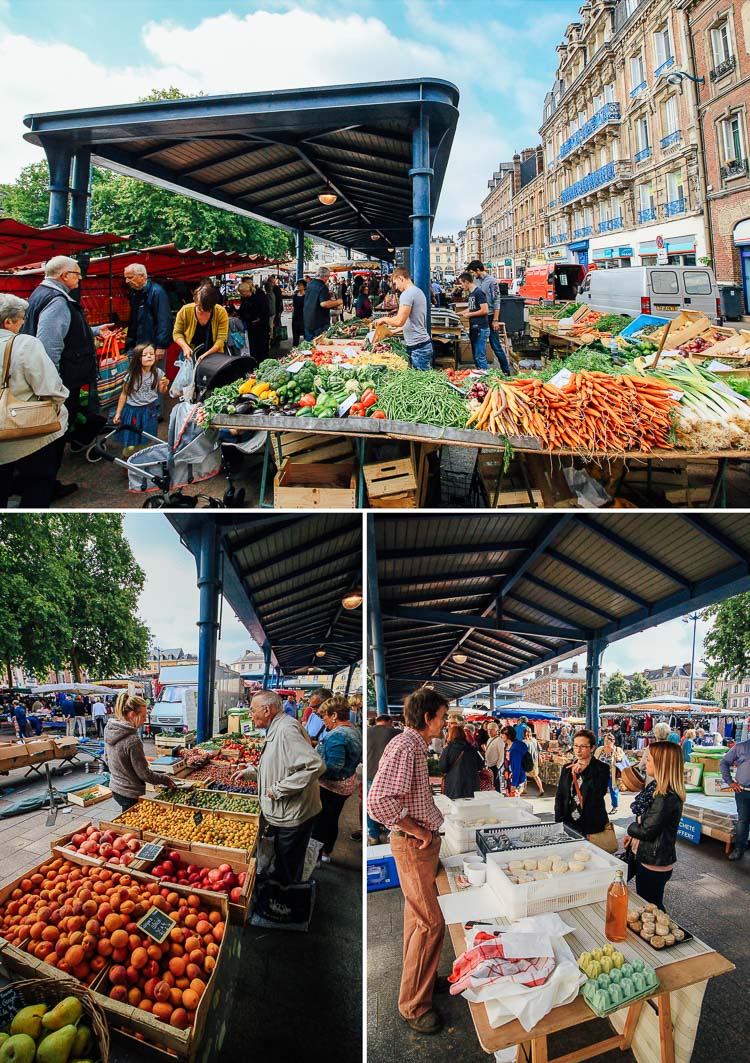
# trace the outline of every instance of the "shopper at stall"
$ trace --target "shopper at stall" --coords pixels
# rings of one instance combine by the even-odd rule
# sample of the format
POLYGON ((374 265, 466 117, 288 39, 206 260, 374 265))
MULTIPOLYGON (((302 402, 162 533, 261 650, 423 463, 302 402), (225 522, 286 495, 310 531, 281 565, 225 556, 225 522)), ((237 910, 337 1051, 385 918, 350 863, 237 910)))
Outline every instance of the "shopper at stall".
POLYGON ((22 402, 48 398, 57 410, 58 428, 44 435, 3 441, 0 447, 0 509, 6 509, 12 494, 20 494, 20 508, 25 509, 48 509, 55 498, 71 492, 56 483, 56 475, 61 462, 68 419, 68 411, 64 404, 68 396, 68 390, 42 344, 37 338, 29 335, 19 335, 28 303, 12 294, 0 294, 0 382, 5 374, 3 368, 7 354, 8 358, 7 384, 10 394, 22 402))
POLYGON ((113 424, 123 426, 114 439, 123 446, 123 457, 127 457, 137 449, 150 442, 142 436, 143 431, 155 437, 159 428, 160 399, 168 392, 169 382, 162 369, 158 368, 155 348, 150 344, 140 344, 133 349, 127 375, 123 383, 113 419, 113 424))
POLYGON ((724 784, 733 791, 737 808, 738 817, 735 846, 728 859, 737 860, 742 858, 748 846, 748 835, 750 831, 750 739, 735 744, 720 761, 720 771, 724 784), (734 779, 731 774, 733 766, 735 770, 734 779))
POLYGON ((684 732, 681 743, 683 754, 683 759, 686 763, 690 761, 690 756, 692 752, 694 741, 696 737, 696 733, 694 729, 688 729, 684 732))
POLYGON ((483 722, 482 721, 476 733, 476 744, 483 757, 484 755, 489 736, 488 732, 483 722))
POLYGON ((618 764, 622 763, 624 754, 622 748, 616 746, 614 735, 608 733, 604 735, 603 744, 596 749, 594 755, 596 759, 607 765, 610 771, 609 786, 609 793, 612 806, 610 814, 618 810, 619 798, 619 775, 618 764))
POLYGON ((194 292, 194 302, 186 304, 177 313, 174 325, 173 338, 186 357, 191 358, 193 350, 200 348, 197 362, 211 353, 224 351, 229 329, 227 312, 219 301, 219 290, 213 285, 205 284, 194 292))
POLYGON ((75 698, 75 735, 86 739, 86 722, 87 716, 85 703, 81 697, 75 698))
POLYGON ((101 698, 97 698, 92 707, 92 719, 96 727, 97 735, 99 738, 103 738, 107 721, 107 711, 106 706, 101 698))
POLYGON ((323 703, 328 700, 333 696, 333 692, 328 688, 317 688, 310 696, 302 715, 302 724, 306 725, 311 715, 319 710, 323 703))
POLYGON ((487 369, 486 348, 490 333, 487 296, 471 273, 466 272, 459 275, 459 281, 468 301, 467 309, 458 314, 469 328, 469 333, 475 366, 480 369, 487 369))
POLYGON ((300 342, 304 337, 304 302, 307 285, 306 278, 300 278, 296 283, 295 290, 292 296, 292 343, 293 347, 297 347, 300 342))
POLYGON ((536 784, 541 796, 544 796, 544 787, 539 774, 539 759, 540 747, 532 724, 528 723, 526 725, 525 736, 523 740, 532 759, 533 765, 532 770, 526 772, 527 780, 531 780, 536 784))
POLYGON ((233 782, 254 780, 257 776, 259 801, 264 819, 271 829, 274 843, 274 863, 270 877, 282 885, 300 882, 307 846, 310 839, 314 819, 321 810, 319 779, 325 770, 324 762, 312 747, 299 724, 284 713, 281 698, 275 691, 263 691, 254 696, 251 703, 252 720, 256 729, 266 731, 258 765, 237 773, 232 777, 233 782))
POLYGON ((335 695, 321 706, 321 714, 327 732, 316 749, 325 763, 326 771, 320 778, 320 796, 322 807, 313 824, 312 838, 322 843, 320 862, 329 864, 338 833, 338 821, 347 798, 353 794, 357 786, 356 769, 362 761, 362 739, 360 731, 349 719, 350 706, 347 697, 340 695, 335 695))
POLYGON ((272 318, 273 340, 280 339, 280 334, 283 311, 283 293, 277 275, 270 275, 267 282, 267 287, 272 303, 272 318))
POLYGON ((150 771, 138 730, 146 722, 148 706, 143 698, 123 691, 117 696, 113 718, 109 721, 104 734, 104 759, 110 775, 110 787, 114 798, 123 812, 133 806, 145 792, 147 782, 159 787, 174 788, 174 782, 170 776, 150 771))
POLYGON ((369 292, 369 286, 365 284, 360 291, 355 304, 355 314, 358 319, 369 319, 373 311, 373 307, 369 292))
POLYGON ((501 296, 499 286, 496 278, 489 274, 482 262, 478 260, 472 260, 466 269, 476 277, 487 298, 489 312, 491 316, 489 338, 490 345, 504 374, 510 377, 511 371, 508 359, 500 338, 500 322, 501 296))
POLYGON ((517 739, 515 727, 508 725, 502 729, 501 734, 505 741, 505 753, 503 765, 503 776, 505 792, 510 795, 521 789, 526 780, 526 773, 525 764, 531 767, 529 752, 525 744, 517 739))
POLYGON ((332 297, 328 286, 330 277, 330 270, 323 266, 317 272, 316 277, 309 281, 306 289, 303 309, 305 340, 309 341, 327 330, 330 326, 332 309, 342 307, 343 303, 341 299, 332 297))
POLYGON ((75 737, 75 725, 76 713, 74 699, 67 693, 63 693, 61 697, 61 704, 60 702, 61 713, 65 721, 66 727, 66 737, 75 737))
POLYGON ((636 862, 636 892, 646 901, 662 908, 665 886, 671 877, 676 861, 676 838, 685 798, 684 765, 681 751, 677 744, 668 741, 652 743, 648 748, 647 765, 655 781, 652 801, 647 809, 628 827, 625 842, 636 862))
POLYGON ((157 364, 162 361, 172 338, 172 314, 169 298, 164 288, 149 278, 145 265, 136 262, 126 266, 124 270, 124 279, 128 289, 128 299, 130 306, 130 314, 126 342, 127 349, 131 350, 139 344, 151 344, 155 349, 157 364))
POLYGON ((436 976, 444 938, 445 924, 437 898, 436 879, 441 841, 439 831, 444 819, 436 805, 430 788, 426 753, 430 740, 441 733, 449 710, 445 699, 434 689, 423 687, 406 698, 404 709, 405 730, 387 744, 368 796, 367 808, 370 816, 390 829, 390 843, 404 899, 403 966, 399 997, 399 1012, 413 1030, 423 1034, 437 1034, 444 1022, 432 1003, 436 976))
POLYGON ((479 773, 484 765, 480 753, 468 740, 463 727, 453 722, 448 729, 447 741, 440 758, 438 767, 443 776, 443 792, 452 799, 471 798, 480 790, 479 773))
POLYGON ((30 730, 25 706, 18 698, 14 699, 12 714, 18 729, 19 737, 24 738, 30 736, 30 730))
POLYGON ((432 341, 427 328, 427 303, 424 293, 413 282, 407 269, 403 267, 396 267, 391 276, 392 285, 399 293, 399 308, 396 316, 380 319, 389 325, 391 333, 402 331, 404 341, 412 368, 420 370, 432 369, 433 349, 432 341))
POLYGON ((492 772, 495 790, 502 792, 501 779, 502 781, 501 771, 505 758, 505 743, 500 733, 497 723, 489 723, 488 728, 489 739, 485 752, 485 764, 492 772))
POLYGON ((322 698, 318 695, 311 699, 310 706, 310 713, 305 724, 305 728, 314 746, 321 741, 326 729, 326 725, 324 720, 321 715, 321 710, 328 698, 322 698))
MULTIPOLYGON (((398 732, 394 729, 392 718, 386 714, 379 714, 374 722, 374 726, 368 728, 367 737, 366 781, 367 793, 370 790, 385 748, 398 732)), ((371 817, 366 809, 367 829, 367 845, 375 845, 379 843, 381 834, 385 833, 383 825, 371 817)))
POLYGON ((608 790, 610 777, 610 768, 594 757, 595 735, 589 729, 582 729, 573 734, 573 746, 574 762, 562 768, 555 800, 555 822, 562 822, 585 836, 594 844, 610 852, 616 852, 618 847, 615 832, 608 819, 605 804, 605 796, 608 790))
POLYGON ((296 720, 298 716, 298 713, 296 699, 294 694, 290 692, 285 699, 283 703, 283 710, 285 714, 296 720))
POLYGON ((519 741, 525 742, 525 738, 528 727, 528 718, 524 716, 521 716, 518 723, 515 725, 516 737, 519 741))

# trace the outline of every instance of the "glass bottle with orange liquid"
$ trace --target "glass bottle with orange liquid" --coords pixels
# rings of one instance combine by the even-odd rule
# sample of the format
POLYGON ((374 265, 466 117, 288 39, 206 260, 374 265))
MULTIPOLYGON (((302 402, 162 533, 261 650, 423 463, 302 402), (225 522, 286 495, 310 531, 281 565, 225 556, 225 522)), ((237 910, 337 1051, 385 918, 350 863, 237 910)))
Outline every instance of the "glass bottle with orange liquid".
POLYGON ((622 871, 617 871, 615 879, 608 889, 606 906, 605 933, 608 940, 612 942, 623 942, 627 936, 627 919, 629 891, 624 881, 624 875, 622 871))

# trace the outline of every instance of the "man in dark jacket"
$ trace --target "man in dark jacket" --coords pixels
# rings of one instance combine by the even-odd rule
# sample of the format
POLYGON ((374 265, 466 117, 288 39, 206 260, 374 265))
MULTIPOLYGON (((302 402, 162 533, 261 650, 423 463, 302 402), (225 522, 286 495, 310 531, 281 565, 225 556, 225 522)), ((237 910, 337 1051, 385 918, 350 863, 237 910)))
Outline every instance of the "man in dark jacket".
POLYGON ((130 317, 127 335, 127 349, 132 350, 137 344, 148 343, 154 345, 157 363, 162 360, 171 341, 173 328, 173 320, 168 296, 164 289, 148 277, 146 267, 138 262, 125 266, 124 279, 129 289, 130 317))
POLYGON ((305 340, 310 341, 330 327, 330 310, 342 306, 342 300, 331 298, 328 283, 331 271, 326 267, 321 267, 318 271, 316 277, 309 282, 305 293, 304 310, 305 340))

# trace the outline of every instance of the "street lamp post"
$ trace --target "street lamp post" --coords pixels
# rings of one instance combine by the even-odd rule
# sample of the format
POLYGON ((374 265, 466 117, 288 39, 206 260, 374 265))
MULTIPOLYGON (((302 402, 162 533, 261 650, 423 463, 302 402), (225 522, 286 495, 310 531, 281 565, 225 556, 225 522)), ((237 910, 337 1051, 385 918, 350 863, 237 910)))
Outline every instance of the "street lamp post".
POLYGON ((695 660, 695 653, 697 626, 697 622, 701 615, 698 612, 687 615, 689 616, 681 619, 685 623, 693 623, 692 649, 691 660, 691 666, 689 682, 689 711, 692 711, 693 692, 694 684, 695 660))

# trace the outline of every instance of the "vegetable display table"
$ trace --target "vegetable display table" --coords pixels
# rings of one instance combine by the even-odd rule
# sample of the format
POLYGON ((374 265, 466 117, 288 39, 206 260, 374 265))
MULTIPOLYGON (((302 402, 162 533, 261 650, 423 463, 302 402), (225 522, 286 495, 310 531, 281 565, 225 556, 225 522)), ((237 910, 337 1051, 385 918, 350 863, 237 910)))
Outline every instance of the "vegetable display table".
MULTIPOLYGON (((615 1049, 632 1049, 640 1063, 675 1063, 690 1057, 696 1029, 690 1018, 700 1006, 708 979, 735 970, 732 963, 695 937, 659 953, 632 933, 628 937, 618 948, 626 947, 656 969, 660 984, 654 993, 613 1014, 609 1019, 620 1032, 591 1046, 549 1059, 547 1036, 598 1018, 579 994, 571 1004, 555 1007, 529 1032, 516 1019, 496 1028, 491 1027, 485 1004, 468 1004, 478 1039, 485 1052, 492 1053, 517 1045, 517 1063, 575 1063, 615 1049), (656 1013, 644 1005, 651 1000, 655 1003, 656 1013)), ((600 903, 565 910, 561 916, 576 929, 565 937, 575 956, 605 943, 604 924, 605 903, 600 903)), ((463 924, 449 924, 448 930, 457 957, 467 949, 463 924)), ((437 878, 438 891, 441 895, 453 892, 454 880, 442 867, 437 878)), ((498 919, 498 925, 508 925, 508 920, 498 919)))

